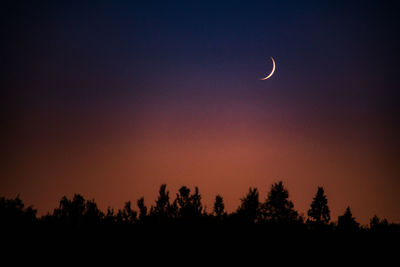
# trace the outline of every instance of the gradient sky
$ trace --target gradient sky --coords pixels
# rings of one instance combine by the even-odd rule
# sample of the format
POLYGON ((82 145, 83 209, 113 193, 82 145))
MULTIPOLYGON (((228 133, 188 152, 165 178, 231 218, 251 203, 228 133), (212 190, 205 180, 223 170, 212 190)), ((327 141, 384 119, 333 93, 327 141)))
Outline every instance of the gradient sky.
POLYGON ((153 204, 160 184, 166 183, 173 196, 181 185, 198 186, 209 212, 217 192, 223 196, 228 211, 234 211, 250 186, 258 187, 263 201, 273 182, 282 180, 287 187, 296 209, 305 214, 318 186, 324 186, 334 221, 349 204, 356 219, 365 225, 374 214, 400 223, 400 166, 399 162, 400 70, 399 4, 389 1, 213 1, 136 1, 94 1, 89 4, 52 1, 8 1, 0 7, 1 29, 1 144, 0 195, 14 197, 18 194, 27 204, 35 206, 41 215, 55 208, 62 196, 81 192, 86 198, 94 198, 103 210, 109 206, 119 209, 127 199, 134 201, 143 195, 147 205, 153 204), (272 68, 271 55, 277 63, 275 75, 267 81, 260 81, 272 68))

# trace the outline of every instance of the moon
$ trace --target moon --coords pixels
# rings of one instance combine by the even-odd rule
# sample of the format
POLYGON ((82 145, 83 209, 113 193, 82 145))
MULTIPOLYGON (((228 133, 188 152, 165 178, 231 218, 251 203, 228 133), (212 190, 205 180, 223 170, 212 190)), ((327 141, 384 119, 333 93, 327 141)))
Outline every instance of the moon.
POLYGON ((274 73, 275 69, 275 62, 273 58, 271 56, 272 64, 273 62, 273 67, 271 73, 267 76, 261 79, 262 80, 266 80, 270 78, 274 73))

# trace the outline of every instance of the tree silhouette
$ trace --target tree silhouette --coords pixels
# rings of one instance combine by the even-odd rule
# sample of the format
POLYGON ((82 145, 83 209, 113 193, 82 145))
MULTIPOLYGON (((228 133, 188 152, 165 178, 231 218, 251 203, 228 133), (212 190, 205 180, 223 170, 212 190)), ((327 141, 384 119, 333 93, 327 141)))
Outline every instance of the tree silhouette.
POLYGON ((300 221, 301 219, 298 214, 294 209, 293 202, 289 200, 289 194, 287 189, 283 185, 282 181, 273 184, 267 198, 265 202, 262 206, 262 214, 264 219, 270 222, 278 224, 290 224, 295 223, 300 221))
POLYGON ((370 230, 373 232, 387 232, 391 231, 391 228, 386 218, 381 220, 376 214, 370 221, 370 230))
POLYGON ((160 223, 165 223, 169 222, 174 218, 176 217, 176 211, 177 209, 175 200, 171 205, 169 198, 169 193, 166 189, 166 184, 162 184, 160 187, 159 191, 159 195, 156 201, 156 205, 151 207, 150 214, 150 215, 155 222, 160 223))
POLYGON ((259 193, 257 188, 249 188, 249 191, 245 197, 241 199, 241 203, 237 211, 237 215, 239 219, 240 222, 245 222, 243 223, 251 224, 257 222, 259 218, 260 214, 260 210, 259 193))
POLYGON ((137 212, 131 209, 131 203, 129 200, 127 203, 126 201, 124 208, 121 213, 122 221, 124 223, 134 223, 137 219, 137 212))
POLYGON ((347 207, 345 213, 342 215, 338 217, 338 221, 337 228, 339 231, 350 232, 354 232, 358 230, 359 228, 359 223, 357 222, 356 221, 351 212, 350 207, 347 207))
POLYGON ((225 205, 224 205, 222 196, 218 195, 217 195, 215 199, 214 206, 214 210, 213 208, 214 213, 218 219, 222 219, 226 214, 225 209, 225 205))
MULTIPOLYGON (((381 219, 375 215, 370 221, 369 228, 361 227, 353 216, 349 207, 347 207, 345 213, 338 217, 337 224, 330 223, 330 213, 327 198, 322 187, 318 188, 307 213, 308 215, 307 225, 295 210, 293 203, 289 199, 288 191, 281 181, 272 185, 264 203, 260 203, 258 189, 250 187, 246 195, 242 198, 239 206, 235 212, 228 214, 225 210, 225 204, 221 195, 217 195, 213 204, 213 211, 208 214, 203 207, 199 191, 196 186, 193 193, 186 185, 181 187, 172 203, 165 183, 160 186, 158 196, 148 212, 143 197, 137 200, 138 211, 133 209, 130 201, 126 202, 123 207, 116 212, 109 207, 104 215, 94 200, 86 200, 81 194, 75 194, 72 199, 62 197, 57 208, 51 213, 36 219, 36 210, 31 207, 26 208, 19 197, 12 199, 0 198, 0 228, 7 230, 11 228, 22 230, 40 229, 59 229, 63 231, 67 228, 67 233, 76 232, 80 234, 85 233, 79 230, 100 229, 104 227, 113 231, 120 229, 125 232, 116 232, 120 234, 132 232, 136 234, 148 226, 156 226, 168 225, 169 229, 179 228, 188 225, 188 229, 193 229, 193 224, 202 225, 233 226, 238 225, 245 226, 252 230, 263 232, 273 235, 275 231, 280 236, 284 233, 294 234, 306 231, 312 232, 316 230, 316 234, 337 232, 346 234, 353 233, 369 233, 389 235, 400 234, 400 224, 390 223, 385 219, 381 219), (255 227, 248 227, 255 224, 255 227), (281 229, 286 232, 279 231, 281 229)), ((150 227, 148 234, 160 234, 166 229, 162 227, 150 227)))
POLYGON ((152 206, 151 209, 150 213, 156 215, 163 215, 167 213, 169 205, 170 205, 169 200, 169 193, 170 192, 166 191, 166 184, 163 184, 160 186, 158 199, 156 201, 156 206, 152 206))
POLYGON ((330 211, 328 205, 327 206, 328 201, 324 193, 324 191, 323 187, 318 187, 317 193, 316 194, 312 201, 311 206, 307 213, 309 217, 307 221, 308 223, 312 223, 320 226, 321 225, 325 225, 329 224, 330 218, 330 211))
POLYGON ((75 227, 81 227, 87 225, 91 225, 99 223, 102 219, 104 215, 98 208, 94 200, 90 201, 86 201, 83 196, 79 194, 75 194, 72 200, 69 200, 65 195, 60 201, 59 208, 56 208, 53 213, 53 216, 58 222, 75 227))
POLYGON ((190 194, 190 189, 185 186, 182 186, 179 190, 176 197, 176 203, 178 211, 178 215, 180 219, 182 219, 186 221, 191 221, 196 218, 200 218, 202 214, 203 208, 202 204, 201 203, 201 196, 199 193, 198 187, 195 187, 195 192, 194 194, 190 194))
POLYGON ((104 219, 103 219, 105 224, 112 224, 116 222, 116 216, 113 208, 109 207, 107 209, 106 215, 105 213, 104 219))
POLYGON ((85 204, 85 209, 84 214, 85 224, 92 224, 100 223, 104 215, 98 207, 94 200, 87 200, 85 204))
POLYGON ((139 200, 138 198, 137 205, 139 209, 139 218, 140 222, 144 222, 147 216, 147 207, 145 206, 144 199, 142 196, 139 200))
POLYGON ((20 199, 18 195, 15 199, 7 199, 3 197, 0 198, 0 225, 16 227, 23 226, 25 227, 36 223, 36 210, 31 206, 25 208, 25 206, 21 199, 20 199))

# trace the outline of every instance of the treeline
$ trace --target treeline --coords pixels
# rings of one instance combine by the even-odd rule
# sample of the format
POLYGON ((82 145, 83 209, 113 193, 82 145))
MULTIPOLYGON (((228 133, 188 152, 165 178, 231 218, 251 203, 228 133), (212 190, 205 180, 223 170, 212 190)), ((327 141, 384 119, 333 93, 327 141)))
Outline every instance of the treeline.
POLYGON ((34 208, 25 206, 19 197, 12 199, 0 198, 0 223, 2 227, 26 228, 35 227, 65 227, 71 229, 83 229, 95 227, 108 227, 131 228, 143 226, 186 225, 231 226, 255 226, 270 229, 282 228, 303 231, 347 232, 379 232, 400 233, 400 224, 389 223, 386 219, 381 219, 375 216, 370 220, 369 226, 361 226, 353 216, 350 207, 345 210, 343 215, 339 216, 336 221, 332 222, 327 198, 322 187, 318 187, 306 216, 300 214, 294 208, 294 204, 289 198, 289 193, 281 181, 273 184, 264 202, 260 201, 259 191, 255 188, 250 188, 247 194, 243 197, 237 210, 231 213, 226 212, 223 197, 216 195, 212 211, 207 213, 201 201, 201 196, 197 187, 192 191, 186 186, 181 187, 173 200, 172 200, 165 184, 161 185, 158 196, 154 204, 148 207, 143 197, 137 200, 135 210, 130 201, 126 202, 123 208, 116 211, 109 207, 106 212, 101 211, 94 200, 87 200, 82 196, 76 193, 71 200, 64 196, 60 201, 59 205, 53 212, 38 218, 34 208))

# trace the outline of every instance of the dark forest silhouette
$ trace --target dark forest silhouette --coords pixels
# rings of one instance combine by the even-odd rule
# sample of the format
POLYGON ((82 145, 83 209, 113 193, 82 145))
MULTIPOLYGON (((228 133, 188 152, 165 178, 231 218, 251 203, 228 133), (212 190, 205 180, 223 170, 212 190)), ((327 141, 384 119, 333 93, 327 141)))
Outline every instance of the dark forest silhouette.
POLYGON ((54 212, 38 218, 34 207, 26 207, 18 196, 14 199, 0 198, 0 223, 2 227, 29 229, 36 227, 70 229, 82 229, 108 227, 114 227, 124 229, 131 229, 142 226, 190 226, 194 225, 221 226, 256 226, 260 229, 288 229, 301 232, 368 233, 400 233, 400 225, 375 216, 370 221, 369 226, 361 226, 353 216, 349 206, 334 223, 331 219, 327 196, 322 187, 318 187, 316 194, 312 200, 306 217, 295 210, 293 202, 289 198, 289 193, 281 181, 272 185, 266 198, 261 201, 257 188, 250 188, 247 194, 243 197, 237 210, 231 213, 226 213, 223 197, 216 195, 212 211, 207 212, 201 202, 201 196, 197 187, 193 191, 183 185, 178 191, 175 198, 171 198, 166 185, 161 185, 158 196, 151 207, 146 206, 144 198, 138 199, 136 203, 137 209, 133 209, 131 201, 126 202, 123 208, 116 211, 110 207, 104 212, 100 210, 94 200, 86 200, 81 194, 75 194, 71 200, 63 196, 54 212))

